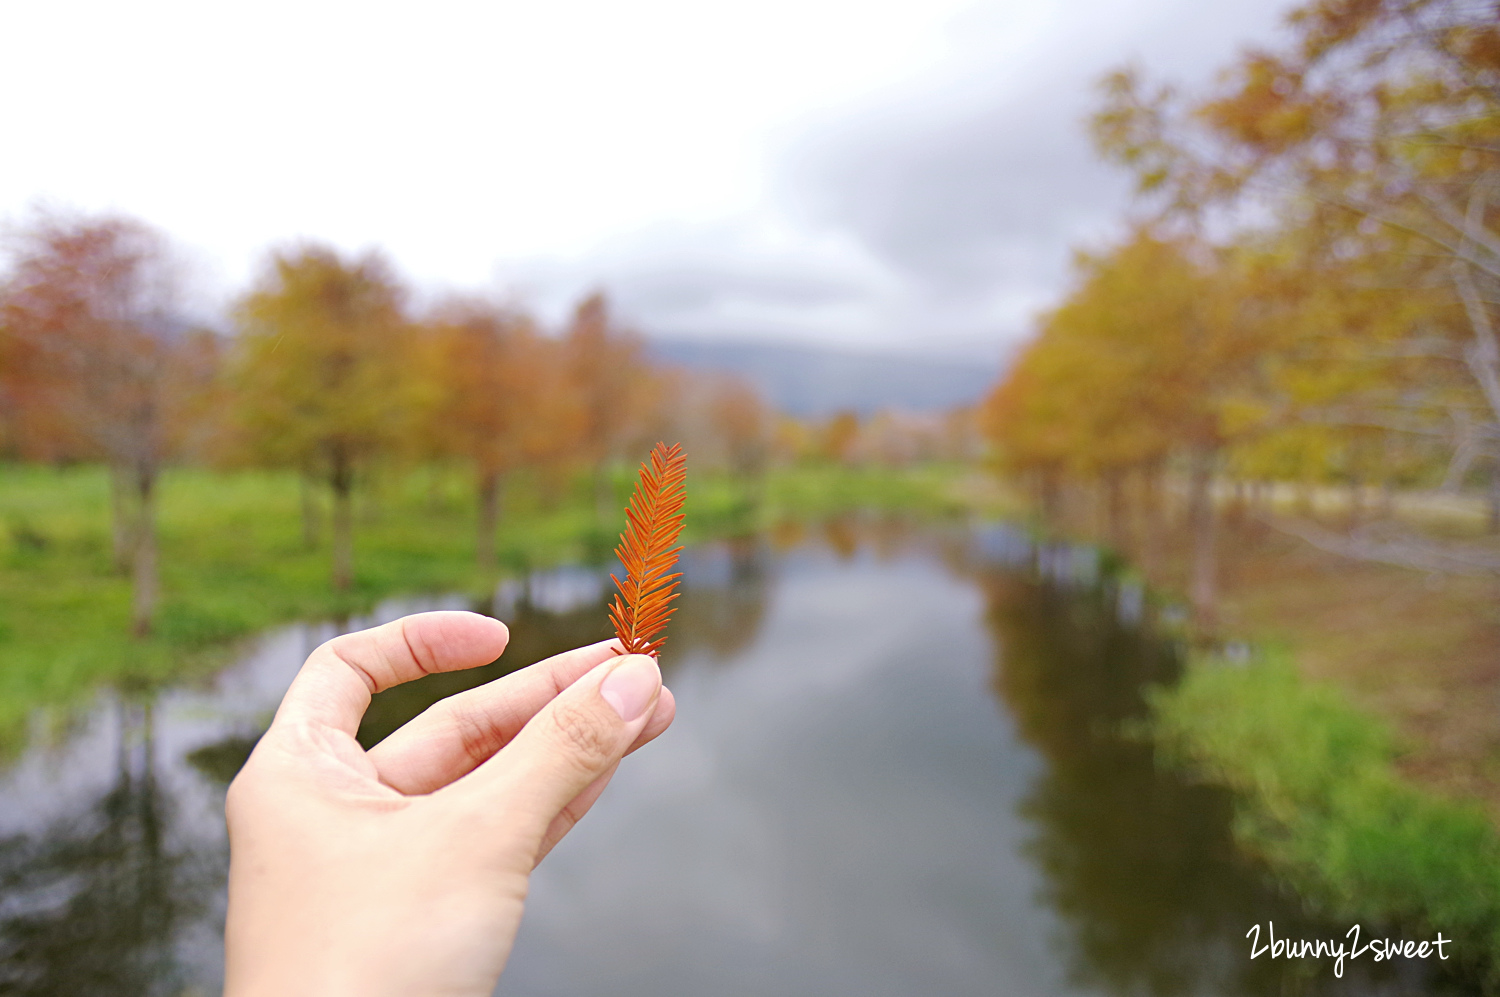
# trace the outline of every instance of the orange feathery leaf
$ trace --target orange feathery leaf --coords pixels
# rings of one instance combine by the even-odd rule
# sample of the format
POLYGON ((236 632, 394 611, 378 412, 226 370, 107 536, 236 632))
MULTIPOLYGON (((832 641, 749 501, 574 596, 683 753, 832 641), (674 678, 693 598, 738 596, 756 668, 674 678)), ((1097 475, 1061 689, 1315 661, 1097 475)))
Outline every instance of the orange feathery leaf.
POLYGON ((619 590, 608 612, 624 652, 656 655, 667 637, 660 636, 675 608, 668 605, 676 598, 680 573, 670 573, 682 548, 673 546, 682 530, 685 493, 685 456, 680 445, 657 444, 641 467, 639 481, 626 509, 627 527, 615 552, 626 570, 626 581, 611 575, 619 590))

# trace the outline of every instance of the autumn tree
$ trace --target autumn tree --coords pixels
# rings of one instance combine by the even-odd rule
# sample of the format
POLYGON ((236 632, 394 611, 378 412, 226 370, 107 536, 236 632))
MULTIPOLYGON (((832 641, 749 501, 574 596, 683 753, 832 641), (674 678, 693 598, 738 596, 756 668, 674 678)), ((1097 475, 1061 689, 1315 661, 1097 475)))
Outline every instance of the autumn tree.
POLYGON ((818 451, 820 456, 826 459, 847 463, 853 461, 855 454, 855 447, 861 428, 861 421, 858 413, 853 410, 841 410, 828 417, 819 428, 818 437, 818 451))
POLYGON ((1187 470, 1193 552, 1189 589, 1200 618, 1211 618, 1216 600, 1216 531, 1211 489, 1225 448, 1233 439, 1225 414, 1233 400, 1258 382, 1266 328, 1243 304, 1238 270, 1233 259, 1189 239, 1169 239, 1145 229, 1109 253, 1078 257, 1078 284, 1062 305, 1044 318, 1038 335, 987 402, 984 424, 1011 466, 1032 472, 1039 480, 1043 509, 1055 515, 1062 480, 1098 481, 1105 497, 1107 531, 1115 543, 1124 545, 1123 480, 1128 473, 1141 472, 1152 482, 1171 458, 1187 470))
POLYGON ((8 276, 0 290, 0 327, 4 327, 5 396, 14 420, 15 444, 24 455, 104 460, 110 470, 116 558, 133 577, 132 627, 139 636, 150 632, 158 603, 157 492, 161 467, 181 448, 193 428, 193 406, 217 356, 215 339, 184 320, 179 302, 177 266, 162 234, 140 222, 122 217, 42 216, 18 232, 8 276))
POLYGON ((67 433, 53 423, 46 406, 42 404, 43 386, 38 344, 21 335, 7 324, 5 311, 0 308, 0 455, 13 458, 51 460, 67 459, 75 448, 68 445, 67 433))
POLYGON ((404 290, 384 260, 374 253, 348 260, 327 247, 309 246, 273 255, 254 289, 240 302, 236 313, 240 329, 232 369, 238 430, 244 443, 264 463, 316 474, 326 482, 333 496, 332 580, 335 589, 346 590, 353 580, 353 494, 357 479, 380 456, 393 450, 409 427, 420 383, 410 370, 411 331, 403 310, 404 290))
POLYGON ((655 407, 652 401, 658 387, 639 336, 615 324, 606 298, 602 293, 594 293, 580 302, 562 338, 571 385, 581 406, 582 417, 575 455, 593 472, 600 513, 613 515, 614 502, 610 476, 611 467, 631 449, 638 449, 643 436, 642 432, 655 407))
POLYGON ((725 466, 732 475, 743 482, 757 481, 764 472, 769 458, 771 426, 771 412, 766 402, 753 385, 741 377, 724 375, 710 378, 707 386, 709 394, 705 415, 707 425, 714 436, 722 453, 725 466))
POLYGON ((546 468, 575 450, 583 429, 584 410, 571 382, 561 343, 540 335, 530 317, 477 300, 454 300, 440 308, 422 327, 421 364, 425 389, 418 435, 424 456, 461 459, 474 470, 478 511, 476 557, 481 570, 493 571, 496 565, 496 533, 506 477, 519 468, 546 468))
POLYGON ((1308 482, 1342 482, 1349 487, 1349 520, 1359 522, 1367 485, 1388 493, 1397 476, 1410 476, 1418 464, 1441 473, 1442 451, 1450 431, 1447 415, 1462 405, 1466 390, 1454 366, 1413 350, 1412 335, 1445 311, 1440 293, 1408 285, 1391 267, 1394 258, 1367 242, 1330 246, 1320 233, 1290 226, 1274 233, 1257 257, 1243 293, 1264 311, 1274 332, 1266 338, 1265 372, 1256 395, 1240 397, 1227 418, 1238 424, 1258 424, 1262 431, 1239 446, 1233 460, 1243 474, 1308 482))
POLYGON ((1060 513, 1063 478, 1068 474, 1077 448, 1077 424, 1070 417, 1077 409, 1069 390, 1072 383, 1063 369, 1069 362, 1068 353, 1043 333, 1026 345, 986 399, 980 415, 981 429, 996 447, 1001 468, 1031 481, 1037 506, 1046 520, 1055 522, 1060 513))
POLYGON ((779 461, 791 464, 801 463, 816 455, 817 445, 816 434, 813 427, 806 420, 781 412, 774 415, 770 440, 771 454, 779 461))
POLYGON ((741 376, 720 372, 658 368, 654 375, 660 409, 650 426, 652 436, 683 441, 684 449, 693 454, 695 468, 725 470, 742 484, 752 484, 763 475, 771 454, 773 428, 771 411, 757 389, 741 376))
POLYGON ((1500 298, 1500 8, 1492 2, 1450 0, 1314 0, 1288 17, 1295 41, 1279 51, 1251 51, 1225 73, 1218 90, 1197 97, 1145 84, 1138 73, 1118 72, 1107 83, 1107 103, 1094 123, 1102 150, 1134 171, 1144 196, 1154 199, 1163 217, 1202 219, 1205 210, 1229 221, 1266 220, 1309 241, 1310 259, 1360 259, 1367 284, 1397 287, 1425 303, 1424 314, 1409 317, 1399 352, 1411 368, 1397 376, 1418 391, 1389 393, 1396 403, 1365 411, 1350 429, 1358 435, 1373 418, 1394 431, 1447 438, 1452 481, 1460 480, 1471 466, 1488 465, 1496 507, 1500 510, 1500 342, 1497 338, 1496 303, 1500 298))

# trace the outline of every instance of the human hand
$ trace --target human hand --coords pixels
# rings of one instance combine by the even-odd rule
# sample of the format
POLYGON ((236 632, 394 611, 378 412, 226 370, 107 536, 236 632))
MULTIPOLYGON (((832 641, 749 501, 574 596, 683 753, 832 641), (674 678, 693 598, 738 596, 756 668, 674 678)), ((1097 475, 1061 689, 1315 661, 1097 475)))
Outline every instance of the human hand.
POLYGON ((270 727, 229 789, 226 808, 231 848, 226 945, 226 997, 269 995, 491 995, 519 927, 530 871, 597 799, 624 755, 657 736, 671 723, 676 707, 652 657, 615 655, 611 641, 569 651, 435 704, 366 753, 354 737, 372 693, 427 674, 488 664, 504 650, 509 633, 499 621, 471 613, 433 611, 332 639, 313 652, 289 689, 270 727))

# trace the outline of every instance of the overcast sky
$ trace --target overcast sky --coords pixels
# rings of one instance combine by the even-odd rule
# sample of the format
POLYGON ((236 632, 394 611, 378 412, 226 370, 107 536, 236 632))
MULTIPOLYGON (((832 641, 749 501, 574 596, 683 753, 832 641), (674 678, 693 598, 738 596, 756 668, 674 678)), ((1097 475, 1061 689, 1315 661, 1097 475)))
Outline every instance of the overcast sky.
POLYGON ((19 222, 33 205, 128 212, 166 229, 194 260, 200 307, 220 305, 248 283, 271 248, 310 238, 353 250, 380 246, 425 294, 468 289, 520 299, 554 321, 583 290, 602 285, 628 319, 648 334, 746 338, 994 357, 1066 286, 1070 247, 1109 238, 1129 202, 1123 178, 1094 160, 1082 127, 1100 74, 1128 60, 1177 79, 1202 81, 1248 43, 1273 41, 1284 5, 1263 0, 755 0, 532 0, 528 2, 269 0, 241 4, 180 0, 0 4, 0 217, 19 222))

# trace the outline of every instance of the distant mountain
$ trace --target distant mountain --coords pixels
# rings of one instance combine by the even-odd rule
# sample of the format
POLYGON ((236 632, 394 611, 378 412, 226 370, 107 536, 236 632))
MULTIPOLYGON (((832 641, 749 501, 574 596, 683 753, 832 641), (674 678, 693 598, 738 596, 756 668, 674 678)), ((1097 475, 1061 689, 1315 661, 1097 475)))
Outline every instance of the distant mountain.
POLYGON ((720 341, 648 338, 647 352, 658 361, 688 369, 740 374, 756 385, 775 408, 793 415, 819 417, 850 408, 865 416, 883 408, 923 411, 943 410, 979 401, 1000 376, 999 359, 994 363, 847 351, 807 346, 757 343, 742 340, 720 341))

